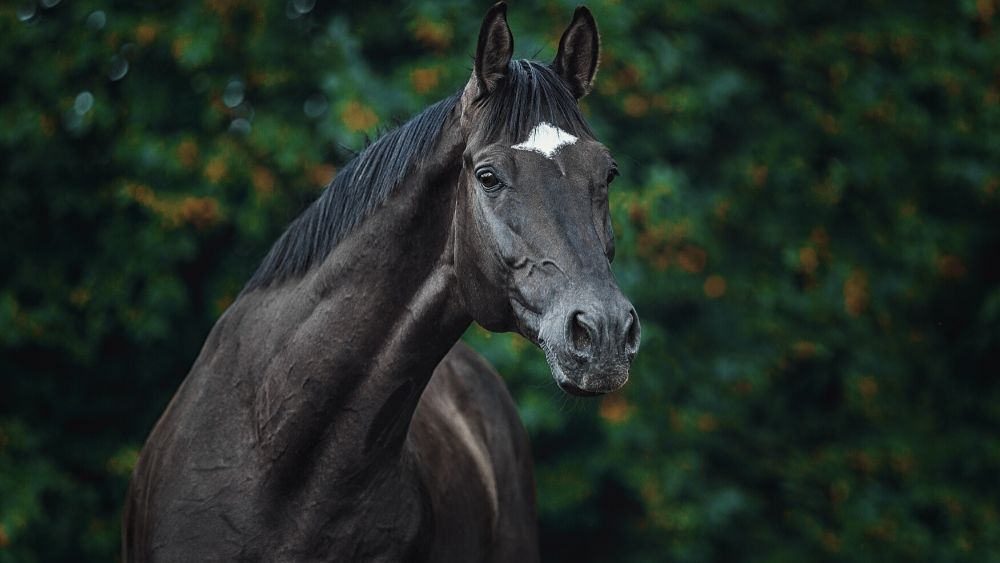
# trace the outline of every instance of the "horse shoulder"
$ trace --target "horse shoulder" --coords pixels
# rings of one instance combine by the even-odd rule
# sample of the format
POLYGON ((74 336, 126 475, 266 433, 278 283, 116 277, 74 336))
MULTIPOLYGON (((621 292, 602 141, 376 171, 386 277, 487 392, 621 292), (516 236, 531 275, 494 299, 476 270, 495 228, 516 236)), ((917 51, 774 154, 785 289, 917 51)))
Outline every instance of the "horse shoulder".
POLYGON ((437 367, 417 407, 408 438, 408 447, 413 453, 434 514, 434 544, 431 560, 537 561, 537 526, 533 470, 529 441, 512 399, 503 381, 488 362, 460 341, 437 367))

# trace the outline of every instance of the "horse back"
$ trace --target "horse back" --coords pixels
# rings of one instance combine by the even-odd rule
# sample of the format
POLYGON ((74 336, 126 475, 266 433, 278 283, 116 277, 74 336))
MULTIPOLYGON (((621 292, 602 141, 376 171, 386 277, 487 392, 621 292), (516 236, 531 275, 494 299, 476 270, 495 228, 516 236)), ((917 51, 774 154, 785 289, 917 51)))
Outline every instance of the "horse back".
POLYGON ((407 437, 407 447, 412 454, 432 508, 433 535, 429 561, 529 562, 538 560, 537 518, 532 459, 527 435, 507 389, 501 378, 483 358, 459 341, 438 366, 419 402, 407 437))

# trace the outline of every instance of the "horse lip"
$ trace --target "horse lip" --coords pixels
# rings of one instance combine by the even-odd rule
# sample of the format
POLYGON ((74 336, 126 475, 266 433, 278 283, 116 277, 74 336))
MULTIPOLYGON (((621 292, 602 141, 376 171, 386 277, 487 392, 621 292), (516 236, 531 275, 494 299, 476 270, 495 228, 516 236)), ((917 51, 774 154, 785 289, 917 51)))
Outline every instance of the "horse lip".
POLYGON ((605 394, 612 390, 604 391, 595 391, 583 389, 567 379, 562 381, 558 380, 556 382, 560 389, 569 394, 581 397, 593 397, 605 394))
POLYGON ((623 374, 618 370, 612 370, 615 375, 607 376, 582 374, 582 377, 569 375, 569 373, 578 373, 582 366, 578 365, 574 366, 568 365, 560 360, 560 356, 548 342, 540 341, 539 345, 544 353, 553 378, 560 389, 571 395, 582 397, 594 397, 618 390, 629 380, 627 366, 623 374), (588 382, 597 385, 587 385, 588 382), (567 369, 571 370, 568 374, 567 369))

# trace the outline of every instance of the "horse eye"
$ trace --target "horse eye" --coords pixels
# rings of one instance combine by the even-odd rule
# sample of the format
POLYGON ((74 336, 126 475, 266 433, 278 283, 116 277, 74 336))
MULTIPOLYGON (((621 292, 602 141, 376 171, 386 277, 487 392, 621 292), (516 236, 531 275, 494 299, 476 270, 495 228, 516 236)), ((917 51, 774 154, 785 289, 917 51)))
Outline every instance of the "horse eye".
POLYGON ((488 190, 495 189, 500 186, 500 181, 496 174, 490 170, 482 170, 477 173, 477 178, 484 188, 488 190))
POLYGON ((615 178, 619 176, 619 172, 616 167, 609 170, 606 181, 606 185, 610 185, 615 178))

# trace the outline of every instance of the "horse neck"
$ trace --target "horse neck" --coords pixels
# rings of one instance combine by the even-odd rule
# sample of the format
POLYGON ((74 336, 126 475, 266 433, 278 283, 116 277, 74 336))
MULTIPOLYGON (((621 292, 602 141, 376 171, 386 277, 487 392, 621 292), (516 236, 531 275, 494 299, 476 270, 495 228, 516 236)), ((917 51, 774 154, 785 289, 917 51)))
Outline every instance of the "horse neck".
POLYGON ((372 465, 397 463, 418 400, 434 369, 471 322, 458 297, 453 266, 453 227, 455 190, 463 145, 456 128, 447 123, 435 151, 373 215, 341 242, 321 264, 302 279, 245 295, 245 306, 253 310, 252 335, 244 345, 253 348, 253 369, 259 374, 253 398, 256 441, 274 467, 274 476, 284 489, 313 481, 328 483, 372 473, 372 465))

